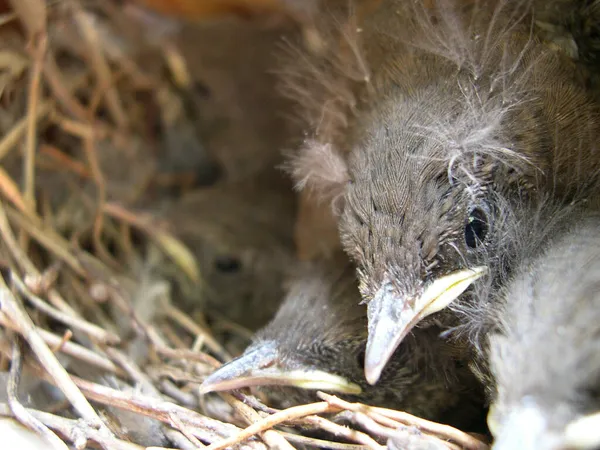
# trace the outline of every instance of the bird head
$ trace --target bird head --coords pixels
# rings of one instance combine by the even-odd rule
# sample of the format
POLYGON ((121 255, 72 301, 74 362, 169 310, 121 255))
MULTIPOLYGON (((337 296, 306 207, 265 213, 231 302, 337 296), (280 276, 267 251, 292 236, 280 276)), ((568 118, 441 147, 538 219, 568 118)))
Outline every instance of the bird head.
POLYGON ((359 296, 353 271, 347 261, 342 263, 341 268, 335 269, 325 278, 319 276, 319 269, 310 269, 291 284, 286 297, 275 318, 255 336, 254 341, 241 356, 222 367, 206 379, 201 388, 202 393, 254 386, 281 386, 312 390, 319 390, 356 395, 361 393, 362 363, 366 338, 366 317, 364 309, 359 304, 359 296))
POLYGON ((520 174, 532 170, 527 161, 507 145, 503 121, 508 116, 497 99, 489 99, 487 115, 460 104, 468 94, 453 92, 450 83, 447 88, 425 87, 421 94, 403 98, 391 97, 389 101, 380 103, 376 111, 365 117, 363 131, 348 159, 348 180, 338 224, 344 248, 357 265, 362 297, 367 306, 369 339, 366 352, 365 373, 368 383, 375 383, 398 344, 426 317, 450 306, 477 280, 495 270, 506 233, 506 195, 519 195, 518 181, 520 174))
POLYGON ((496 278, 496 271, 509 263, 502 245, 506 245, 507 210, 516 200, 531 199, 547 193, 566 199, 584 189, 582 185, 597 185, 595 112, 577 83, 570 84, 571 75, 563 58, 530 36, 527 2, 472 2, 476 8, 456 8, 457 2, 434 2, 443 5, 431 14, 412 11, 413 2, 392 1, 394 13, 383 7, 364 28, 364 56, 370 63, 369 87, 357 103, 343 139, 337 142, 308 146, 292 171, 299 185, 331 193, 338 214, 338 226, 343 247, 356 263, 363 302, 367 304, 368 322, 365 374, 369 383, 376 383, 397 346, 422 320, 436 312, 436 321, 449 328, 447 309, 460 309, 466 291, 486 278, 490 286, 496 278))
MULTIPOLYGON (((268 388, 269 399, 284 406, 315 400, 314 389, 340 394, 346 398, 380 406, 400 407, 415 414, 434 419, 455 407, 461 400, 465 389, 470 390, 469 405, 477 402, 476 393, 469 370, 461 362, 460 349, 451 346, 438 337, 439 329, 432 327, 405 341, 396 351, 376 386, 369 385, 364 379, 364 365, 367 336, 367 320, 365 308, 361 305, 354 267, 349 265, 345 255, 342 264, 333 269, 317 268, 297 277, 288 290, 288 294, 275 318, 255 336, 254 341, 240 357, 228 363, 206 378, 200 390, 204 393, 256 386, 268 388)), ((479 413, 480 408, 470 408, 467 413, 460 411, 460 420, 479 413)))
POLYGON ((509 280, 498 293, 490 313, 496 322, 496 327, 487 337, 486 354, 494 383, 488 424, 496 439, 494 448, 500 450, 514 448, 552 450, 592 450, 600 447, 600 423, 598 387, 600 376, 600 360, 598 356, 600 337, 600 217, 596 211, 569 205, 561 205, 548 210, 551 219, 536 234, 550 236, 545 242, 526 240, 517 237, 521 254, 517 256, 518 264, 509 280))

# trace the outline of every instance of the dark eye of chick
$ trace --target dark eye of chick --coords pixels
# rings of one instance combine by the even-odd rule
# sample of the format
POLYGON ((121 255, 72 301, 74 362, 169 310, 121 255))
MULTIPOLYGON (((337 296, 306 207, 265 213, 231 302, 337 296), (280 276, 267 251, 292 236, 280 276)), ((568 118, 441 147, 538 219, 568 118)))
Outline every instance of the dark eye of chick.
POLYGON ((489 228, 486 214, 479 208, 473 208, 469 213, 465 229, 465 241, 468 247, 475 248, 482 244, 484 241, 488 232, 489 228))
POLYGON ((219 256, 215 261, 215 266, 218 271, 223 273, 230 274, 236 273, 240 271, 242 267, 241 261, 233 256, 219 256))

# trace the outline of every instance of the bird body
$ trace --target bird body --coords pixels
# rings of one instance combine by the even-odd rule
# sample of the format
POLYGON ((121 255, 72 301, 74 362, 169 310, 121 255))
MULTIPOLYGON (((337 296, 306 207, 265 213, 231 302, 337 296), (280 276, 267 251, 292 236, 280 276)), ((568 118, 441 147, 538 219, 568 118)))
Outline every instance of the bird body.
POLYGON ((477 382, 455 348, 438 337, 439 329, 419 330, 415 337, 406 340, 395 354, 377 386, 371 386, 364 380, 363 362, 366 339, 366 311, 359 303, 360 299, 354 269, 343 256, 326 262, 311 263, 301 270, 290 284, 287 295, 276 316, 268 325, 257 333, 253 342, 240 357, 225 365, 207 378, 201 388, 202 392, 260 386, 268 392, 269 398, 280 406, 285 407, 317 400, 315 389, 340 393, 347 398, 373 405, 403 409, 430 419, 446 421, 458 425, 473 424, 482 414, 482 396, 477 382))
POLYGON ((488 421, 496 439, 494 448, 499 450, 518 449, 528 450, 591 449, 600 447, 600 327, 600 215, 574 211, 567 226, 550 241, 536 257, 529 257, 529 250, 523 257, 520 266, 507 284, 498 294, 497 300, 489 312, 497 326, 497 331, 490 333, 487 350, 491 374, 494 380, 493 404, 488 421))
MULTIPOLYGON (((418 1, 382 0, 380 7, 362 17, 356 40, 346 33, 344 60, 330 63, 314 79, 324 99, 313 137, 290 165, 300 187, 310 188, 335 201, 342 245, 357 266, 362 298, 368 305, 369 335, 365 365, 366 380, 375 384, 393 351, 417 324, 433 321, 450 329, 458 320, 447 307, 484 275, 494 280, 498 268, 512 264, 508 255, 501 252, 506 231, 504 218, 525 199, 533 203, 548 196, 562 203, 584 202, 600 194, 600 152, 597 148, 599 124, 597 107, 581 80, 581 69, 562 52, 537 38, 532 29, 532 17, 528 2, 492 0, 422 2, 418 1), (346 76, 341 68, 350 58, 367 74, 361 79, 352 68, 346 76)), ((311 98, 312 112, 320 111, 311 98)))

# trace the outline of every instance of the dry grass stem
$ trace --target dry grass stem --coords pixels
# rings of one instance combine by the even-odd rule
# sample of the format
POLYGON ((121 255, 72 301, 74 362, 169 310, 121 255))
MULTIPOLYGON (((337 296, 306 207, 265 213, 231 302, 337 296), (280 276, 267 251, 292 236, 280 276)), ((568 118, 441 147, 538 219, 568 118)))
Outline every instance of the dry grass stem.
POLYGON ((164 308, 165 315, 170 318, 182 327, 195 336, 201 336, 207 348, 228 358, 227 353, 219 343, 205 330, 187 315, 177 308, 170 304, 166 304, 164 308))
POLYGON ((136 413, 170 424, 173 417, 177 417, 178 422, 187 427, 187 431, 203 441, 208 442, 216 442, 221 439, 236 436, 241 430, 233 425, 226 424, 175 404, 139 393, 127 393, 72 376, 73 381, 82 392, 92 401, 136 413))
MULTIPOLYGON (((63 436, 77 448, 82 448, 90 441, 98 443, 103 448, 114 450, 141 450, 145 447, 111 437, 107 437, 103 431, 97 429, 83 421, 69 419, 45 412, 37 410, 26 408, 26 412, 41 423, 46 427, 54 430, 63 436)), ((0 404, 0 415, 7 416, 13 416, 7 405, 0 404)), ((65 447, 55 447, 64 449, 69 448, 63 444, 65 447)))
POLYGON ((7 199, 19 210, 24 213, 28 213, 28 209, 25 200, 22 195, 18 187, 12 178, 0 167, 0 190, 3 196, 7 199))
POLYGON ((79 29, 87 44, 90 54, 90 62, 93 69, 98 78, 100 88, 104 93, 109 111, 113 119, 118 126, 122 128, 127 125, 127 119, 117 91, 113 83, 113 75, 103 52, 100 37, 89 15, 83 11, 78 3, 74 1, 70 3, 74 11, 73 16, 77 24, 79 29))
MULTIPOLYGON (((125 372, 107 358, 84 347, 79 344, 72 342, 64 342, 61 337, 40 328, 35 329, 48 347, 57 348, 60 352, 75 358, 101 370, 121 376, 126 377, 125 372)), ((18 332, 21 332, 17 325, 7 318, 5 314, 0 312, 0 325, 8 329, 18 332)))
POLYGON ((64 368, 56 358, 37 331, 35 326, 31 319, 27 314, 18 300, 9 289, 2 277, 0 277, 0 295, 2 310, 17 326, 19 331, 27 342, 44 368, 52 379, 82 417, 98 428, 105 428, 104 424, 94 409, 73 382, 64 368))
POLYGON ((279 434, 289 441, 295 443, 333 450, 362 450, 366 447, 363 445, 351 444, 347 444, 341 443, 320 439, 312 438, 300 435, 287 432, 279 431, 279 434))
MULTIPOLYGON (((262 420, 262 418, 254 409, 240 401, 230 394, 224 393, 221 395, 243 418, 248 424, 254 424, 260 420, 262 420)), ((261 437, 269 447, 281 450, 292 450, 294 449, 283 436, 283 435, 274 430, 267 430, 261 433, 261 437)))
POLYGON ((240 443, 249 438, 282 423, 292 421, 296 419, 316 414, 338 412, 338 408, 330 405, 326 402, 320 402, 311 404, 292 407, 281 411, 254 423, 235 436, 212 445, 207 448, 209 450, 222 450, 230 446, 240 443))
POLYGON ((17 336, 13 336, 10 376, 7 383, 7 387, 8 405, 12 413, 21 423, 42 436, 56 450, 69 450, 64 442, 45 425, 26 409, 20 402, 18 398, 18 387, 21 376, 22 366, 23 368, 22 357, 21 344, 20 340, 17 336))
MULTIPOLYGON (((358 403, 350 403, 332 395, 320 392, 318 396, 333 405, 345 410, 366 415, 376 421, 381 417, 394 420, 403 425, 416 427, 422 431, 438 437, 444 440, 449 440, 456 443, 462 448, 470 450, 485 450, 489 447, 484 443, 470 435, 462 432, 452 427, 423 419, 404 412, 396 411, 383 408, 369 406, 358 403)), ((389 422, 382 420, 384 426, 389 426, 389 422)))
POLYGON ((46 2, 43 0, 9 0, 13 10, 20 20, 26 29, 29 39, 33 38, 45 32, 47 24, 47 11, 46 2))
POLYGON ((5 134, 0 142, 0 161, 4 159, 8 153, 16 147, 23 138, 28 130, 31 126, 31 122, 34 118, 37 122, 41 120, 53 109, 52 103, 48 101, 38 104, 35 110, 35 117, 30 114, 20 120, 11 128, 9 132, 5 134))
POLYGON ((28 289, 20 278, 13 271, 11 274, 11 280, 24 297, 40 311, 70 327, 81 331, 87 334, 97 342, 111 345, 118 344, 121 340, 118 336, 113 333, 107 331, 100 327, 82 319, 60 311, 50 305, 40 298, 35 295, 28 289))
MULTIPOLYGON (((39 21, 44 23, 35 24, 37 29, 33 35, 33 65, 31 69, 28 102, 28 115, 25 148, 24 167, 24 186, 25 184, 24 198, 29 213, 33 215, 36 209, 35 194, 35 167, 37 144, 37 111, 39 106, 40 100, 41 77, 43 65, 48 43, 46 34, 42 31, 45 26, 45 17, 39 21)), ((38 7, 37 3, 44 3, 37 0, 27 0, 23 3, 37 4, 31 7, 38 7)))
POLYGON ((365 446, 371 450, 382 450, 385 446, 380 445, 377 441, 367 434, 360 431, 343 426, 318 416, 304 418, 304 422, 317 428, 328 432, 337 437, 341 437, 351 442, 355 442, 365 446))

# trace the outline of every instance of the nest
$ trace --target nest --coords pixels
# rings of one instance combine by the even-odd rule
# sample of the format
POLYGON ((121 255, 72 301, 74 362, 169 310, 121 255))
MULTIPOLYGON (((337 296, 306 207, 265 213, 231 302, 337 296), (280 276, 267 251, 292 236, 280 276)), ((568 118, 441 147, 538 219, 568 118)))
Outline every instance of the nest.
MULTIPOLYGON (((149 23, 123 14, 118 1, 70 1, 18 0, 2 14, 0 62, 0 160, 0 264, 0 368, 4 386, 0 414, 14 418, 56 447, 132 449, 148 446, 175 448, 290 448, 308 446, 336 449, 382 448, 389 437, 399 433, 449 448, 486 449, 486 445, 471 435, 400 412, 351 403, 320 392, 322 401, 278 411, 250 394, 236 392, 200 397, 197 389, 203 378, 244 348, 253 329, 265 322, 274 309, 256 307, 266 298, 281 299, 282 266, 294 257, 292 233, 296 203, 291 188, 274 169, 283 137, 269 144, 274 150, 259 154, 251 149, 263 147, 264 128, 273 130, 273 122, 248 127, 239 139, 249 145, 243 151, 221 140, 230 130, 206 140, 223 151, 210 153, 195 131, 199 115, 214 132, 216 122, 202 84, 194 82, 166 22, 149 23), (228 274, 240 271, 239 265, 252 268, 241 283, 229 281, 228 274), (200 97, 203 107, 190 107, 189 97, 200 97), (227 175, 214 185, 218 165, 227 175), (326 440, 306 436, 316 431, 325 432, 326 440), (197 192, 179 198, 194 185, 197 192), (248 308, 260 311, 248 320, 248 308), (239 290, 225 292, 233 283, 239 290)), ((268 42, 276 31, 261 31, 268 42)), ((209 74, 212 68, 209 56, 204 63, 209 74)), ((244 116, 231 126, 243 127, 244 116)), ((205 37, 217 31, 208 25, 205 37)), ((229 76, 245 77, 234 69, 229 76)), ((238 30, 249 25, 228 24, 238 30)))

